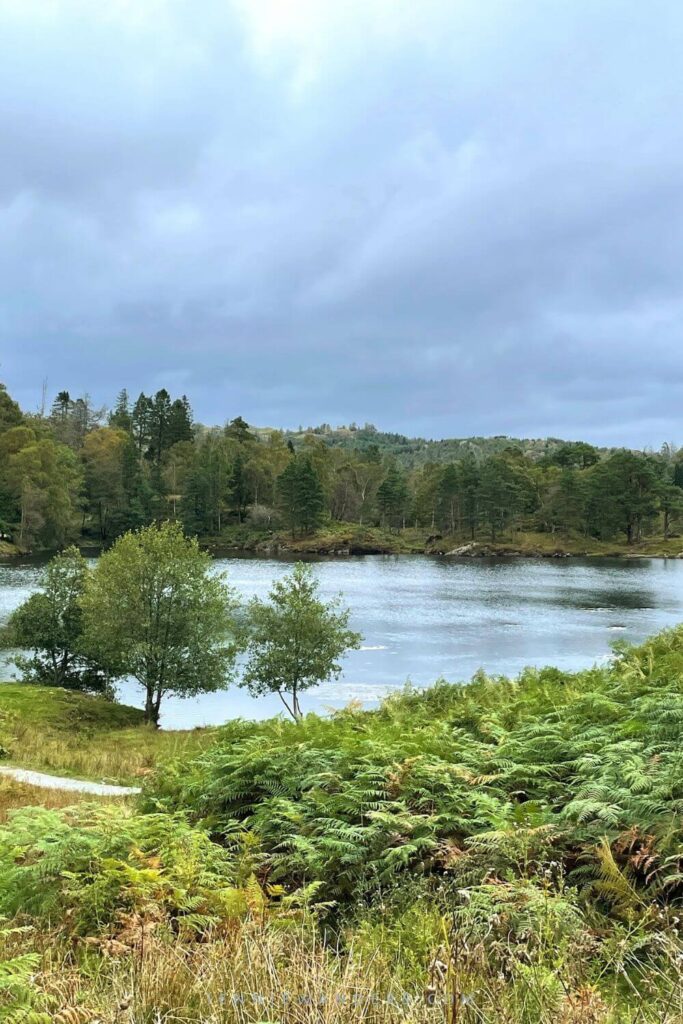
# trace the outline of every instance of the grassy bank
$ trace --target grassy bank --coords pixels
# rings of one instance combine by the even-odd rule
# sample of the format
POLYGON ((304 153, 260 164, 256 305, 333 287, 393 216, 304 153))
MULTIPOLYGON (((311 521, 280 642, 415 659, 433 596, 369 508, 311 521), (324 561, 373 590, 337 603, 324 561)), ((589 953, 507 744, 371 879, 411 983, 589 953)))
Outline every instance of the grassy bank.
MULTIPOLYGON (((440 533, 434 529, 410 526, 398 531, 378 527, 332 522, 309 536, 292 536, 288 531, 275 531, 253 527, 247 524, 229 526, 218 535, 207 535, 200 538, 201 545, 217 557, 235 554, 247 554, 264 557, 339 556, 382 554, 448 554, 455 549, 467 548, 462 557, 502 556, 541 557, 579 556, 584 557, 652 557, 675 558, 683 556, 683 537, 668 538, 650 537, 630 545, 620 538, 601 540, 581 535, 566 535, 527 531, 518 531, 497 537, 493 542, 488 534, 478 533, 473 542, 469 535, 440 533)), ((18 548, 5 542, 0 542, 0 560, 10 561, 22 555, 18 548)), ((83 553, 92 558, 101 551, 101 543, 87 537, 80 544, 83 553)), ((47 557, 54 552, 46 551, 42 555, 47 557)))
POLYGON ((683 538, 651 538, 629 545, 625 541, 613 540, 606 541, 578 536, 568 537, 536 532, 518 533, 493 541, 480 535, 474 542, 460 538, 447 537, 425 541, 425 551, 434 554, 447 554, 455 549, 469 548, 462 556, 479 557, 486 555, 518 555, 524 557, 653 557, 676 558, 683 555, 683 538))
POLYGON ((257 530, 247 525, 229 527, 218 537, 203 538, 203 543, 215 554, 245 553, 294 557, 302 555, 423 554, 446 554, 464 547, 463 557, 479 557, 487 555, 518 555, 524 557, 549 557, 572 556, 597 557, 677 557, 683 553, 683 538, 651 537, 631 545, 620 539, 602 540, 583 536, 517 531, 491 541, 490 535, 479 533, 472 542, 470 536, 441 534, 433 529, 410 527, 399 531, 340 523, 330 523, 310 536, 294 537, 287 533, 257 530))
POLYGON ((3 763, 44 771, 49 773, 124 784, 138 783, 160 759, 168 757, 181 758, 194 756, 212 742, 213 731, 209 729, 165 732, 144 725, 142 711, 99 698, 61 689, 22 684, 1 684, 0 689, 0 746, 5 750, 3 763))
POLYGON ((422 530, 410 528, 398 532, 376 527, 367 527, 347 523, 331 522, 312 534, 305 536, 293 536, 289 531, 272 531, 253 528, 247 524, 229 526, 218 536, 202 538, 202 543, 216 554, 238 552, 259 555, 343 555, 424 553, 429 533, 422 530))

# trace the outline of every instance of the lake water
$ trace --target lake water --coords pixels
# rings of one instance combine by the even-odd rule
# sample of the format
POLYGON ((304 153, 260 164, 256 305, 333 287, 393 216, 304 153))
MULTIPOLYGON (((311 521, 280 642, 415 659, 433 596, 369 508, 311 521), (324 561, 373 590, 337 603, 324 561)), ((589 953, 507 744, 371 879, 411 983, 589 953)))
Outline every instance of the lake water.
MULTIPOLYGON (((611 644, 617 637, 635 641, 683 619, 683 561, 651 559, 626 560, 608 559, 440 559, 421 556, 368 556, 314 562, 313 568, 326 598, 340 593, 352 611, 352 626, 363 634, 362 649, 347 654, 341 679, 303 695, 303 709, 321 711, 357 700, 371 707, 386 693, 405 684, 428 685, 440 677, 453 681, 469 679, 480 666, 491 673, 515 674, 526 665, 552 664, 565 669, 578 669, 609 657, 611 644)), ((253 699, 244 691, 236 687, 190 700, 167 698, 161 724, 168 729, 223 722, 233 717, 261 718, 283 710, 277 697, 253 699)), ((273 580, 288 571, 291 565, 278 559, 217 559, 215 566, 244 597, 265 596, 273 580)), ((0 565, 0 623, 40 584, 40 565, 26 564, 0 565)), ((120 687, 120 699, 140 706, 141 690, 128 681, 120 687)))

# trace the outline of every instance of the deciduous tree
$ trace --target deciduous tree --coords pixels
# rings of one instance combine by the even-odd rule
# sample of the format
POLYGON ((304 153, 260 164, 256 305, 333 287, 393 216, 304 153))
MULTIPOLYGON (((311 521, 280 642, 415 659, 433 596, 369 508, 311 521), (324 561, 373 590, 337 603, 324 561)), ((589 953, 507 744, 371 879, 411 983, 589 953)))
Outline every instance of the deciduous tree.
POLYGON ((107 677, 100 665, 85 653, 83 638, 83 623, 82 602, 89 570, 86 561, 74 546, 55 556, 44 570, 41 590, 31 595, 10 617, 9 628, 12 642, 22 648, 34 651, 31 657, 20 656, 16 660, 27 681, 89 692, 110 694, 111 688, 107 677))
POLYGON ((88 582, 84 599, 86 649, 115 676, 133 676, 145 690, 145 720, 158 726, 162 698, 168 693, 187 698, 226 687, 231 679, 238 646, 234 616, 235 598, 221 577, 210 572, 211 557, 201 551, 195 539, 186 539, 179 524, 165 523, 122 536, 98 562, 88 582))
POLYGON ((288 712, 298 722, 302 716, 299 697, 302 692, 324 681, 337 678, 342 670, 338 660, 347 650, 358 648, 362 636, 348 628, 350 611, 341 608, 338 600, 325 603, 318 596, 318 584, 309 568, 301 563, 296 565, 292 573, 274 583, 267 602, 254 598, 249 606, 250 634, 247 648, 248 660, 241 684, 255 696, 277 693, 288 712))

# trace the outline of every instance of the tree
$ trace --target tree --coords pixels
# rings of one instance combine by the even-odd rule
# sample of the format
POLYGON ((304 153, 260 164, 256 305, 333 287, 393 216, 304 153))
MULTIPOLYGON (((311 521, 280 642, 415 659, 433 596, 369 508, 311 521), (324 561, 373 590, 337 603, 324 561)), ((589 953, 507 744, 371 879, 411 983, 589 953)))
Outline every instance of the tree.
POLYGON ((277 494, 278 506, 293 535, 298 531, 312 533, 321 523, 325 507, 325 498, 318 474, 309 456, 305 455, 293 457, 277 481, 277 494))
POLYGON ((661 482, 659 486, 659 502, 663 520, 662 526, 664 540, 670 537, 672 523, 679 519, 683 513, 683 493, 679 487, 669 483, 661 482))
POLYGON ((179 524, 167 522, 121 536, 110 550, 102 556, 90 576, 83 601, 86 649, 116 677, 133 676, 145 690, 145 721, 158 725, 162 698, 169 692, 185 698, 227 687, 231 677, 238 646, 234 621, 235 599, 221 577, 210 573, 211 558, 200 550, 196 540, 185 538, 179 524))
POLYGON ((442 519, 451 534, 455 533, 458 521, 459 503, 461 484, 460 475, 456 463, 450 463, 444 468, 438 488, 438 496, 442 519))
POLYGON ((171 400, 168 391, 162 388, 155 395, 150 407, 149 425, 150 433, 150 447, 147 454, 156 467, 159 467, 164 453, 169 446, 171 414, 171 400))
POLYGON ((106 675, 100 666, 85 654, 83 640, 83 619, 81 603, 89 570, 86 561, 75 547, 70 547, 53 558, 44 571, 41 590, 31 595, 10 617, 9 625, 11 641, 20 647, 33 650, 33 657, 17 657, 17 665, 23 670, 26 681, 110 695, 110 686, 106 675))
POLYGON ((306 456, 298 459, 298 517, 300 527, 305 534, 313 533, 320 525, 325 511, 325 498, 319 476, 310 458, 306 456))
POLYGON ((168 417, 167 444, 169 448, 180 442, 189 442, 193 441, 192 422, 192 411, 187 397, 183 395, 180 399, 175 399, 171 404, 168 417))
POLYGON ((10 396, 5 385, 0 382, 0 433, 13 427, 19 426, 23 421, 23 416, 19 406, 10 396))
POLYGON ((130 441, 129 436, 123 430, 110 427, 105 427, 88 434, 83 444, 82 457, 85 469, 85 480, 91 513, 96 516, 99 535, 102 540, 107 540, 112 533, 119 532, 124 522, 128 503, 124 482, 124 460, 126 449, 130 441))
POLYGON ((479 518, 480 472, 474 457, 470 452, 460 463, 460 480, 462 491, 462 508, 463 520, 467 524, 472 541, 475 536, 479 518))
POLYGON ((114 428, 130 433, 132 428, 132 418, 130 408, 128 391, 124 388, 118 393, 116 404, 109 417, 109 425, 114 428))
POLYGON ((37 542, 41 547, 53 548, 62 546, 74 535, 77 506, 81 483, 80 467, 73 450, 47 436, 39 436, 33 428, 18 426, 0 434, 0 491, 4 513, 15 531, 19 546, 29 548, 37 542))
POLYGON ((60 423, 63 425, 67 422, 69 416, 73 408, 73 402, 68 391, 64 390, 58 393, 53 402, 51 410, 51 418, 55 424, 60 423))
POLYGON ((201 465, 195 464, 186 477, 185 484, 180 504, 180 516, 184 530, 189 536, 195 536, 209 532, 211 528, 210 505, 210 487, 207 475, 201 465))
POLYGON ((527 461, 522 454, 512 449, 507 449, 500 454, 492 456, 486 460, 482 466, 479 481, 479 501, 483 517, 489 528, 491 540, 495 542, 498 535, 503 533, 521 511, 529 499, 531 489, 527 471, 527 461))
POLYGON ((584 469, 598 462, 599 458, 598 450, 593 446, 584 442, 565 442, 558 447, 553 454, 546 458, 548 462, 561 468, 567 468, 584 469))
POLYGON ((362 637, 348 628, 350 610, 341 608, 339 599, 324 604, 318 597, 318 583, 313 577, 310 567, 298 563, 291 574, 273 583, 268 603, 254 597, 249 606, 250 634, 247 646, 248 659, 241 683, 254 697, 276 692, 296 722, 303 718, 298 694, 322 682, 338 677, 342 669, 337 660, 348 650, 358 648, 362 637))
POLYGON ((643 528, 657 513, 657 478, 652 457, 626 450, 619 450, 590 469, 590 484, 587 512, 590 529, 599 536, 609 536, 619 531, 624 532, 628 545, 641 539, 643 528))
POLYGON ((81 448, 87 434, 98 426, 104 415, 104 409, 94 409, 91 400, 87 394, 74 400, 67 390, 58 393, 52 405, 50 420, 54 435, 60 442, 76 450, 81 448))
POLYGON ((377 492, 377 503, 380 513, 382 526, 386 525, 399 529, 405 525, 405 519, 408 496, 407 484, 403 473, 395 466, 391 466, 377 492))
POLYGON ((229 481, 230 493, 233 507, 237 515, 238 523, 242 523, 247 508, 249 496, 249 486, 245 466, 245 460, 241 450, 236 455, 230 474, 229 481))
POLYGON ((151 427, 152 399, 147 396, 143 393, 140 393, 133 407, 131 418, 131 429, 139 459, 144 455, 150 443, 151 437, 151 427))
POLYGON ((537 519, 543 530, 555 534, 558 530, 566 537, 574 530, 580 529, 584 521, 586 498, 583 474, 570 466, 563 468, 550 464, 544 471, 539 487, 539 504, 537 512, 537 519))
POLYGON ((256 436, 249 430, 249 425, 241 416, 237 416, 226 425, 224 432, 226 437, 234 440, 241 444, 245 444, 256 441, 256 436))

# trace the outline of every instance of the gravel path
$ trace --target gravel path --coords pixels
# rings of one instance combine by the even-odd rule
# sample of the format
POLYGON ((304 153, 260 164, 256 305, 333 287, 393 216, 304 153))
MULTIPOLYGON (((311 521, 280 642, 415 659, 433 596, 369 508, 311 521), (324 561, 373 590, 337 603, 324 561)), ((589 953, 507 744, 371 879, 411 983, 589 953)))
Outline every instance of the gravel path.
POLYGON ((26 769, 6 767, 0 767, 0 775, 9 776, 17 781, 38 787, 56 790, 62 790, 101 796, 126 796, 141 793, 140 787, 129 787, 113 785, 50 775, 26 769))

